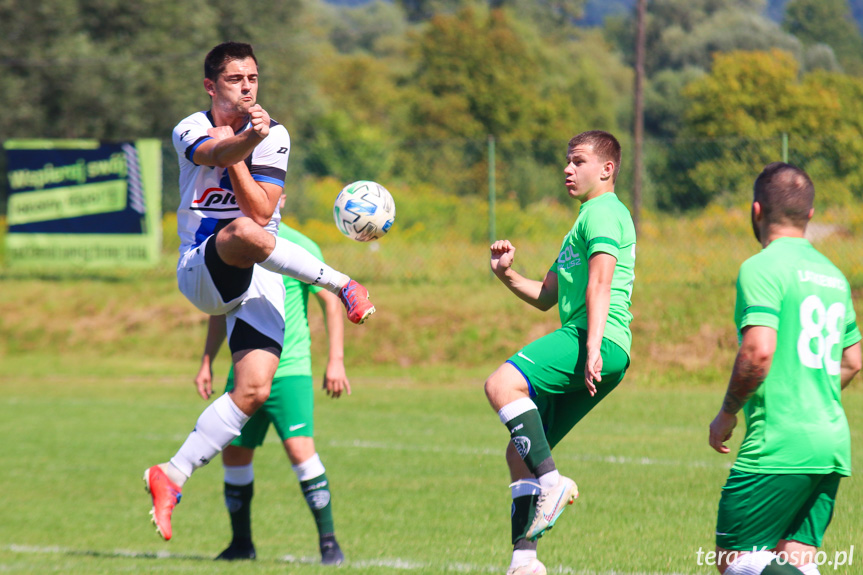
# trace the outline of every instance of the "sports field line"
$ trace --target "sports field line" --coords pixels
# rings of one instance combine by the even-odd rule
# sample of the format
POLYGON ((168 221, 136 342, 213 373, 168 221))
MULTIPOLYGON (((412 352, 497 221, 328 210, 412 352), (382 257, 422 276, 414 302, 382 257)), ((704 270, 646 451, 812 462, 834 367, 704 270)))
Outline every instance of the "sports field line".
MULTIPOLYGON (((404 444, 355 440, 348 441, 336 440, 331 440, 325 443, 331 447, 342 448, 351 448, 419 452, 440 453, 445 454, 490 456, 501 458, 504 452, 503 447, 496 449, 485 448, 443 447, 428 445, 404 444)), ((577 455, 555 454, 555 460, 566 460, 586 462, 597 462, 627 465, 649 465, 678 466, 700 468, 722 468, 729 469, 732 464, 728 462, 718 462, 691 460, 662 459, 646 457, 635 457, 611 455, 604 455, 582 454, 577 455)))
MULTIPOLYGON (((432 453, 455 455, 503 457, 503 447, 494 449, 488 448, 477 448, 394 443, 359 440, 330 440, 325 442, 327 446, 338 448, 364 449, 432 453)), ((614 455, 586 454, 571 455, 555 453, 555 460, 564 460, 584 462, 595 462, 625 465, 656 466, 672 466, 694 468, 712 468, 731 469, 732 462, 696 460, 664 459, 648 457, 637 457, 614 455)), ((187 436, 178 434, 169 435, 155 434, 139 434, 138 439, 153 441, 169 440, 177 442, 183 442, 187 436)), ((270 434, 264 442, 279 442, 274 434, 270 434)))
MULTIPOLYGON (((84 550, 53 546, 39 546, 12 544, 6 544, 0 549, 17 553, 39 555, 64 555, 111 558, 136 558, 162 560, 168 559, 205 561, 212 562, 213 557, 196 554, 183 554, 164 551, 104 550, 84 550)), ((397 558, 382 558, 380 559, 354 560, 346 561, 342 566, 346 568, 361 568, 378 567, 405 571, 434 570, 438 572, 467 573, 500 573, 507 567, 498 565, 476 565, 465 563, 433 563, 397 558)), ((557 566, 548 568, 548 573, 564 575, 693 575, 688 573, 670 572, 660 572, 596 571, 557 566)), ((283 563, 317 565, 320 559, 316 557, 298 557, 287 555, 271 561, 283 563)), ((267 560, 257 559, 258 562, 267 562, 267 560)))

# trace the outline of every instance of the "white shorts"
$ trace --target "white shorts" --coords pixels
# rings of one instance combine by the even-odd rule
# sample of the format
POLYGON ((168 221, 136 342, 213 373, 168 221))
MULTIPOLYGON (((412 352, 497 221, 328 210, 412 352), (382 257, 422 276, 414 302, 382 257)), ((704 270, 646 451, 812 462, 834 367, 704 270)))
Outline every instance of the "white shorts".
POLYGON ((268 346, 257 337, 248 338, 248 327, 276 343, 280 350, 284 340, 284 306, 285 290, 282 276, 256 265, 251 268, 251 278, 245 279, 249 272, 221 264, 218 270, 210 271, 205 260, 206 246, 216 236, 210 236, 201 244, 182 254, 178 262, 177 275, 179 289, 198 309, 209 315, 226 315, 228 340, 232 352, 268 346), (226 301, 216 284, 223 285, 226 280, 233 283, 234 287, 241 284, 243 290, 226 301), (242 337, 231 339, 238 322, 247 324, 242 328, 242 337), (240 273, 240 284, 229 274, 240 273))

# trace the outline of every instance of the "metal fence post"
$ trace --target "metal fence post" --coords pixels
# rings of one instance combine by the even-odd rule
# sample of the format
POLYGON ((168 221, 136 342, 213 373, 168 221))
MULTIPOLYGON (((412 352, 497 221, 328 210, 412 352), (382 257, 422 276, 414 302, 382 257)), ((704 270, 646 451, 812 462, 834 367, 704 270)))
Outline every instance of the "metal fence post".
POLYGON ((495 204, 496 200, 495 177, 495 139, 493 135, 488 135, 488 191, 489 213, 489 242, 492 243, 496 240, 496 221, 495 204))

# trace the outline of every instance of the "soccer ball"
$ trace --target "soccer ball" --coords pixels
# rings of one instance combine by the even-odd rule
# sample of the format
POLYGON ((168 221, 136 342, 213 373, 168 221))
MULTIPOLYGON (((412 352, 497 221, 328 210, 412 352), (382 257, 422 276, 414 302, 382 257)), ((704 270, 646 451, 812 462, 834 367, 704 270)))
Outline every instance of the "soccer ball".
POLYGON ((339 230, 346 236, 356 241, 366 242, 377 240, 386 234, 394 222, 396 211, 394 201, 390 193, 381 185, 372 181, 357 181, 346 186, 341 190, 336 199, 333 210, 334 219, 339 230))

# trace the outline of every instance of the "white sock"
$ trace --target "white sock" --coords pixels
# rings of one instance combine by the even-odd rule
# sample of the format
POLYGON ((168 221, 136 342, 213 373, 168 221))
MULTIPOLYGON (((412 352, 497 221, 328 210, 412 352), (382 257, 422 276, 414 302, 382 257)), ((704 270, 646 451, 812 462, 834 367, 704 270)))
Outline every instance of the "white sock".
POLYGON ((560 480, 560 472, 556 469, 541 475, 538 479, 539 483, 543 489, 549 489, 557 485, 560 480))
MULTIPOLYGON (((191 476, 194 470, 208 463, 232 441, 238 436, 249 417, 238 408, 229 395, 225 393, 209 405, 200 416, 193 431, 170 462, 176 468, 187 478, 191 476)), ((182 487, 184 480, 177 485, 182 487)))
POLYGON ((277 237, 274 249, 266 259, 258 264, 265 269, 300 280, 305 283, 321 287, 333 293, 337 294, 351 279, 327 265, 302 247, 281 237, 277 237))
POLYGON ((725 575, 760 575, 763 570, 778 557, 775 554, 765 550, 739 555, 735 561, 729 565, 725 572, 725 575))
POLYGON ((301 463, 296 465, 292 465, 292 469, 300 482, 310 480, 325 474, 325 468, 322 463, 318 454, 316 452, 312 457, 301 463))
POLYGON ((240 466, 231 466, 223 465, 224 473, 224 482, 231 485, 240 486, 250 485, 254 479, 254 473, 253 464, 251 464, 240 466))
POLYGON ((809 563, 797 568, 805 575, 820 575, 817 563, 809 563))
POLYGON ((537 558, 537 551, 534 549, 521 549, 513 551, 510 569, 526 564, 531 560, 537 558))
POLYGON ((537 406, 530 398, 524 397, 511 402, 502 407, 498 412, 500 420, 504 425, 516 417, 523 414, 532 409, 536 410, 537 406))

